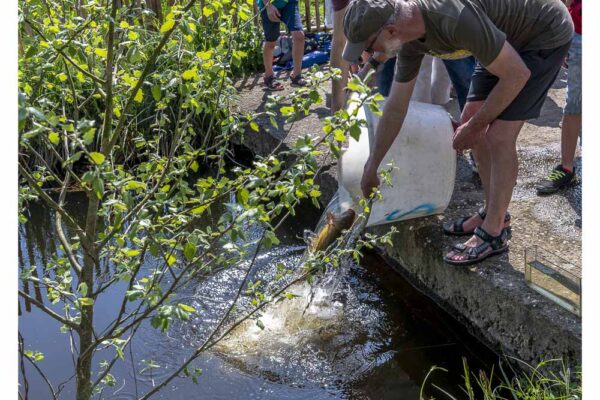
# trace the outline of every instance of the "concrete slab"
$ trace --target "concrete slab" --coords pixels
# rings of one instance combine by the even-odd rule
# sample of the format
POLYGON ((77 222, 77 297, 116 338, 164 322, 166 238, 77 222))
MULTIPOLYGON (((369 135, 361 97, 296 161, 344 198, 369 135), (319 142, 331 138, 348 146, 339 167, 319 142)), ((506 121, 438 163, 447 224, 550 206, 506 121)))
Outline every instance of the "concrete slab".
MULTIPOLYGON (((500 353, 511 355, 530 363, 557 357, 565 357, 572 366, 581 364, 581 320, 529 288, 524 281, 524 248, 535 245, 553 252, 573 263, 572 272, 581 276, 581 184, 551 197, 538 197, 533 186, 559 162, 560 148, 560 124, 566 93, 566 74, 563 70, 550 92, 540 117, 525 124, 518 142, 520 169, 510 209, 512 216, 513 235, 510 253, 496 257, 470 268, 456 268, 444 263, 441 256, 459 239, 442 235, 442 224, 446 221, 475 212, 482 204, 483 193, 477 176, 473 174, 465 158, 459 154, 455 191, 449 207, 443 215, 402 222, 394 224, 399 231, 392 246, 380 250, 394 268, 405 276, 464 324, 474 334, 500 353)), ((256 154, 263 155, 272 151, 282 140, 284 148, 304 133, 322 134, 320 119, 330 114, 323 103, 308 116, 281 130, 273 130, 267 119, 259 119, 260 133, 246 133, 244 145, 256 154)), ((268 94, 261 89, 261 76, 257 75, 238 84, 240 101, 239 108, 244 112, 262 111, 268 94)), ((320 160, 323 171, 317 178, 323 195, 320 201, 326 205, 337 189, 335 159, 329 155, 320 160)), ((456 100, 446 106, 451 115, 458 116, 456 100)), ((389 229, 389 225, 372 229, 380 233, 389 229)), ((323 87, 324 92, 328 94, 330 87, 323 87)))

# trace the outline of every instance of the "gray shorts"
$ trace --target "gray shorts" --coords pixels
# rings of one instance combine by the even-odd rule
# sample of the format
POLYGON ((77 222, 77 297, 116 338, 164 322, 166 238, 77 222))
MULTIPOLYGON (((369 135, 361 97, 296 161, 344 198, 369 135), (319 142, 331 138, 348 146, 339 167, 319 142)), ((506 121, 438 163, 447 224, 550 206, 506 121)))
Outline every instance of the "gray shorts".
MULTIPOLYGON (((547 92, 554 82, 570 47, 570 42, 557 48, 519 52, 519 54, 531 72, 531 76, 521 91, 509 106, 496 119, 511 121, 527 120, 539 117, 547 92)), ((478 61, 472 77, 467 102, 486 100, 499 78, 487 71, 478 61)))

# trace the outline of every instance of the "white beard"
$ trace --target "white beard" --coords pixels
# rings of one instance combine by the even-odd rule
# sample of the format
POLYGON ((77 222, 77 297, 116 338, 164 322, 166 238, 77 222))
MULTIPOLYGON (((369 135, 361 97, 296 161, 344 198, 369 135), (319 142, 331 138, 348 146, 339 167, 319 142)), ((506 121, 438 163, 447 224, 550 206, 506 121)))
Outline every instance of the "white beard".
POLYGON ((402 45, 402 41, 398 38, 394 38, 384 43, 384 50, 387 56, 390 57, 394 57, 400 49, 402 45))

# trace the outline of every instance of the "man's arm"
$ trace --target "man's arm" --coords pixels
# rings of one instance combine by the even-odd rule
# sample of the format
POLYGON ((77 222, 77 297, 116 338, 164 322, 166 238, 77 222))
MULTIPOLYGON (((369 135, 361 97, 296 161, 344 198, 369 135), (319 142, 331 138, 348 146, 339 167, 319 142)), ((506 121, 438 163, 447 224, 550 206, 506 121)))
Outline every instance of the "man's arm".
MULTIPOLYGON (((363 67, 357 74, 358 77, 362 80, 363 80, 371 69, 376 69, 368 62, 366 62, 363 67)), ((379 52, 375 52, 372 56, 377 63, 381 64, 385 63, 388 59, 389 58, 385 53, 379 52)), ((371 81, 375 78, 376 74, 372 74, 371 81)), ((365 82, 368 84, 371 82, 365 82)))
POLYGON ((481 108, 471 119, 468 124, 472 128, 476 130, 482 130, 493 121, 505 110, 516 97, 523 88, 531 75, 530 71, 514 48, 507 42, 505 42, 499 54, 494 61, 485 68, 500 79, 491 92, 481 108))
POLYGON ((368 197, 374 188, 379 185, 379 180, 377 176, 377 169, 389 149, 400 131, 404 121, 415 84, 417 79, 415 78, 408 82, 398 82, 394 81, 375 134, 374 141, 371 147, 371 153, 365 165, 361 185, 364 197, 368 197))

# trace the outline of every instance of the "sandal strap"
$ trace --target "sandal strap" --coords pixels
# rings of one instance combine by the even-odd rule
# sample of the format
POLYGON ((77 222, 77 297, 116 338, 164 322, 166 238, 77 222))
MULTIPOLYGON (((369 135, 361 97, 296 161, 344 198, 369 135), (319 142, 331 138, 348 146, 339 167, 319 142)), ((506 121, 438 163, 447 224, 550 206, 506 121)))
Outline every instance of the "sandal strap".
POLYGON ((276 76, 272 75, 271 76, 263 78, 263 81, 266 86, 271 89, 278 88, 283 88, 283 85, 275 81, 275 77, 276 76))
POLYGON ((481 207, 477 212, 481 219, 484 220, 487 214, 487 210, 483 207, 481 207))
MULTIPOLYGON (((484 220, 487 215, 487 210, 483 207, 481 207, 477 212, 480 217, 480 218, 484 220)), ((504 220, 505 223, 510 222, 511 218, 511 216, 509 212, 506 212, 504 220)))
POLYGON ((455 221, 453 225, 453 232, 457 233, 461 233, 465 232, 463 228, 463 224, 471 217, 464 217, 455 221))
POLYGON ((496 236, 492 236, 481 227, 477 227, 474 232, 474 235, 478 237, 486 243, 490 245, 494 251, 495 250, 499 249, 503 246, 508 234, 507 230, 502 229, 500 235, 496 236))

